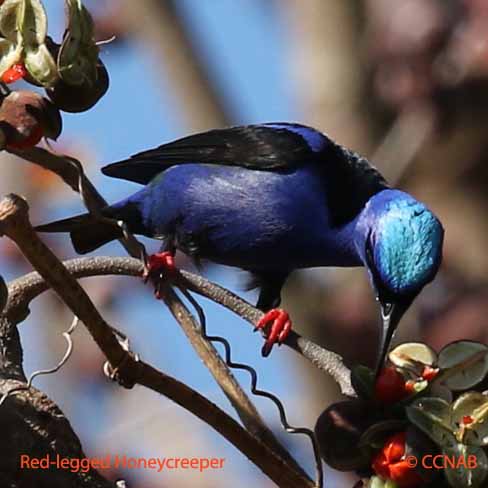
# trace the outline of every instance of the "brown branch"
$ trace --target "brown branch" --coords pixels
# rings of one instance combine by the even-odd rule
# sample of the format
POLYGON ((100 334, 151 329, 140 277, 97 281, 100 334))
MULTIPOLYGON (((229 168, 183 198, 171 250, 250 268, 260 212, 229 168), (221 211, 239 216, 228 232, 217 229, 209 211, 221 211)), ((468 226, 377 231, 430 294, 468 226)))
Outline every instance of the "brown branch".
MULTIPOLYGON (((113 484, 103 479, 94 469, 86 473, 74 473, 63 470, 51 470, 47 472, 31 471, 19 468, 20 455, 28 453, 31 458, 41 458, 49 454, 53 457, 57 455, 71 459, 82 459, 86 458, 79 441, 66 418, 54 402, 33 386, 18 392, 11 393, 0 408, 0 426, 4 442, 0 443, 0 454, 3 466, 7 468, 0 473, 0 485, 10 486, 13 477, 17 482, 24 481, 26 486, 33 486, 42 481, 50 481, 52 486, 65 486, 97 488, 113 487, 113 484)), ((230 442, 245 455, 280 487, 289 488, 297 487, 312 488, 314 484, 289 467, 287 463, 266 445, 242 427, 233 419, 214 404, 198 393, 175 379, 142 362, 138 366, 138 383, 166 396, 207 423, 230 442)), ((27 383, 22 370, 21 357, 21 348, 16 325, 7 316, 1 316, 0 321, 0 397, 14 388, 25 388, 27 383), (11 360, 15 355, 16 359, 14 367, 11 360)))
MULTIPOLYGON (((35 147, 27 149, 9 149, 8 152, 17 156, 22 159, 35 164, 45 169, 53 172, 58 176, 69 186, 76 192, 80 193, 84 203, 88 210, 93 213, 98 213, 101 208, 107 206, 107 202, 94 186, 84 173, 82 165, 76 158, 58 155, 48 151, 40 147, 35 147)), ((140 245, 133 240, 119 239, 119 241, 131 256, 136 257, 140 257, 140 245)))
MULTIPOLYGON (((331 375, 340 387, 343 395, 356 396, 350 381, 350 371, 344 364, 341 357, 335 353, 327 350, 293 331, 284 343, 310 361, 318 368, 331 375)), ((198 275, 182 270, 181 275, 182 279, 181 284, 190 290, 215 302, 227 308, 254 326, 263 313, 238 296, 198 275)), ((110 275, 141 276, 143 268, 142 263, 138 260, 130 258, 114 257, 76 258, 63 263, 76 279, 93 276, 110 275)), ((28 304, 37 296, 47 290, 48 286, 39 274, 34 272, 14 281, 9 284, 9 299, 5 312, 14 317, 24 317, 28 310, 28 304)))
POLYGON ((61 458, 74 459, 86 459, 78 438, 64 414, 54 402, 43 393, 32 386, 28 388, 22 365, 22 350, 16 324, 4 316, 0 315, 0 399, 9 394, 0 406, 0 429, 2 433, 2 442, 0 442, 0 456, 2 469, 0 471, 0 486, 67 486, 81 488, 114 488, 116 484, 105 479, 95 470, 91 468, 86 472, 75 472, 64 469, 29 469, 20 465, 22 455, 28 455, 30 459, 39 459, 48 456, 54 460, 58 454, 61 458), (14 388, 22 390, 11 393, 14 388))
POLYGON ((271 479, 281 488, 316 488, 315 484, 307 477, 294 469, 266 444, 249 432, 244 429, 233 419, 204 397, 176 380, 144 364, 141 376, 138 383, 145 386, 166 396, 194 414, 216 430, 243 453, 271 479))
MULTIPOLYGON (((324 371, 330 375, 340 387, 342 394, 350 396, 356 396, 351 384, 350 377, 350 371, 344 363, 341 356, 331 351, 325 349, 306 338, 301 336, 297 332, 292 331, 284 343, 307 359, 318 368, 324 371)), ((259 319, 263 316, 262 312, 254 307, 246 301, 222 287, 209 281, 202 277, 186 272, 182 272, 183 279, 182 284, 196 293, 224 306, 254 326, 259 319)))
MULTIPOLYGON (((297 470, 301 469, 298 464, 283 446, 279 442, 261 417, 256 408, 235 378, 212 344, 210 344, 199 334, 186 329, 182 323, 178 321, 184 330, 194 348, 236 410, 247 429, 259 436, 287 460, 294 465, 297 470)), ((95 214, 107 203, 87 178, 79 161, 73 158, 53 154, 41 148, 33 148, 20 151, 14 149, 11 152, 26 160, 34 163, 57 174, 74 190, 79 192, 87 208, 95 214)), ((140 257, 141 245, 133 236, 119 240, 132 257, 140 257)), ((191 318, 184 323, 189 326, 191 318)), ((180 301, 176 296, 172 301, 180 301)))
POLYGON ((228 375, 228 368, 221 359, 213 345, 209 341, 203 340, 199 340, 202 338, 200 328, 192 315, 182 301, 178 298, 173 289, 168 286, 164 291, 162 298, 201 358, 209 358, 214 357, 213 362, 215 366, 212 369, 212 374, 215 376, 218 383, 227 392, 229 400, 239 413, 241 419, 250 432, 274 449, 286 462, 291 463, 295 470, 299 471, 302 475, 306 476, 299 464, 277 440, 274 435, 266 426, 263 422, 256 422, 256 417, 260 418, 259 414, 252 403, 247 404, 243 404, 241 398, 243 395, 247 397, 239 384, 233 375, 228 375), (242 417, 247 415, 247 419, 242 417))
MULTIPOLYGON (((133 356, 125 352, 114 335, 112 329, 101 316, 83 289, 64 266, 39 238, 29 223, 27 203, 19 197, 11 195, 0 202, 0 235, 7 235, 15 242, 46 282, 60 297, 85 325, 113 367, 118 370, 118 376, 124 385, 130 387, 137 383, 153 388, 164 385, 164 375, 145 363, 135 360, 133 356), (156 383, 157 375, 161 376, 156 383)), ((279 486, 313 486, 313 483, 300 468, 289 462, 267 439, 259 438, 260 444, 265 446, 272 459, 268 457, 261 459, 262 452, 257 455, 255 442, 258 438, 256 432, 248 432, 246 439, 253 439, 252 445, 243 445, 241 450, 267 474, 274 480, 279 476, 279 486), (285 465, 287 470, 286 481, 282 479, 285 465), (293 478, 295 485, 287 484, 293 478), (275 466, 275 461, 279 461, 279 467, 275 466)), ((201 418, 208 414, 195 409, 195 405, 184 406, 201 418)), ((220 430, 222 426, 211 424, 214 428, 224 435, 220 430)), ((246 432, 239 425, 239 434, 246 432)), ((179 319, 184 311, 178 309, 179 319)), ((199 407, 208 408, 208 403, 199 407)), ((226 438, 230 439, 231 433, 227 433, 226 438)), ((8 304, 5 313, 8 317, 8 304)))
POLYGON ((111 364, 115 367, 121 363, 127 355, 115 336, 112 329, 101 316, 84 290, 47 246, 42 242, 34 231, 29 221, 28 214, 28 205, 24 200, 15 195, 9 195, 0 202, 0 235, 6 235, 15 242, 26 257, 33 266, 80 320, 82 320, 92 336, 111 364))

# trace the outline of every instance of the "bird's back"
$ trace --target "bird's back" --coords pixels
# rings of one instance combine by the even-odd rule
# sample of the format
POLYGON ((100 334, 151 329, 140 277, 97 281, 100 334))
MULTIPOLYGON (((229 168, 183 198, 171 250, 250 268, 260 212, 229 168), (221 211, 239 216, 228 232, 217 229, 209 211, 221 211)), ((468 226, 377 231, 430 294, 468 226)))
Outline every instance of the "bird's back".
POLYGON ((287 265, 290 269, 327 264, 352 265, 346 228, 360 212, 371 196, 387 187, 383 178, 366 160, 340 146, 315 129, 297 124, 275 123, 215 130, 187 137, 139 154, 130 159, 104 168, 104 174, 149 183, 145 189, 127 200, 130 205, 137 204, 141 209, 145 225, 153 236, 171 236, 182 249, 227 264, 243 267, 254 265, 262 266, 287 265))

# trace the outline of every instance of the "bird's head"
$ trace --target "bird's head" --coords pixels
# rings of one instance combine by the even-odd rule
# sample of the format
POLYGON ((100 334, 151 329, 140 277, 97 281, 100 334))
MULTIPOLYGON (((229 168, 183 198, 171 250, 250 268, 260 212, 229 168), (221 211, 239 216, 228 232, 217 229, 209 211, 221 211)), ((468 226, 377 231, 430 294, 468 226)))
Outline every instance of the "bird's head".
POLYGON ((433 280, 439 268, 442 259, 443 227, 435 215, 424 205, 406 193, 396 190, 385 190, 372 198, 369 202, 363 227, 365 239, 362 243, 364 247, 361 253, 382 308, 383 328, 380 347, 379 368, 383 363, 392 335, 401 318, 412 302, 426 284, 433 280))

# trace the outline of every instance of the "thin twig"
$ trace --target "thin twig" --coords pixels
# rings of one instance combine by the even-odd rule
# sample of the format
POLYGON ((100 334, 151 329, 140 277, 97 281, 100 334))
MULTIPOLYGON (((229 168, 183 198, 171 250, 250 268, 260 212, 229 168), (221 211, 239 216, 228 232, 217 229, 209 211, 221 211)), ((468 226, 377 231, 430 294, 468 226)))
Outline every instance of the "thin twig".
POLYGON ((180 325, 199 356, 206 359, 206 362, 212 364, 211 373, 224 391, 232 404, 236 409, 245 426, 255 435, 272 448, 297 470, 306 476, 299 464, 277 440, 261 419, 259 414, 252 402, 243 402, 243 398, 248 398, 233 374, 228 374, 228 367, 220 356, 212 343, 206 340, 193 316, 171 287, 166 286, 162 294, 162 298, 170 311, 180 325))
POLYGON ((142 363, 141 376, 138 383, 160 393, 165 395, 206 422, 233 444, 266 474, 281 488, 315 488, 315 484, 307 477, 303 477, 293 469, 278 455, 264 443, 242 427, 233 419, 204 397, 178 381, 142 363))
MULTIPOLYGON (((54 173, 76 192, 80 193, 84 204, 90 212, 95 213, 107 205, 106 201, 86 176, 83 170, 82 164, 75 158, 56 154, 40 147, 35 147, 21 150, 9 148, 8 152, 54 173)), ((126 239, 118 240, 132 257, 140 257, 140 249, 126 239)))
POLYGON ((14 393, 30 389, 35 378, 39 376, 48 375, 58 372, 66 363, 72 354, 73 348, 73 341, 71 335, 79 323, 79 319, 75 316, 69 328, 63 333, 63 337, 67 340, 67 348, 63 356, 56 366, 48 369, 38 370, 32 373, 26 385, 13 388, 4 393, 4 394, 0 399, 0 408, 6 399, 6 398, 14 393))

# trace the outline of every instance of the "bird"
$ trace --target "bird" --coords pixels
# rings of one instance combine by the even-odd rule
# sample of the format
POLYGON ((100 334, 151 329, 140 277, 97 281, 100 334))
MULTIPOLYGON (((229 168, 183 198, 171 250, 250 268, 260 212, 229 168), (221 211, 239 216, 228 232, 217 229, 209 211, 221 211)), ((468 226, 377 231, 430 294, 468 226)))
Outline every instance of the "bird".
POLYGON ((198 262, 202 259, 242 269, 251 273, 255 286, 260 289, 256 307, 265 313, 255 326, 268 332, 261 353, 267 357, 274 344, 284 342, 291 328, 291 318, 280 306, 282 288, 291 272, 298 269, 318 267, 365 267, 380 306, 382 320, 376 366, 376 375, 384 363, 393 334, 405 312, 426 284, 433 280, 441 264, 444 232, 442 224, 426 205, 405 192, 390 186, 378 170, 365 158, 334 141, 325 134, 309 126, 288 122, 266 123, 215 129, 187 136, 136 154, 125 160, 102 167, 103 174, 145 185, 139 191, 101 210, 102 219, 88 213, 36 227, 39 232, 69 232, 75 250, 81 254, 92 251, 110 241, 121 237, 121 227, 115 223, 122 221, 131 233, 163 240, 161 251, 151 256, 149 262, 150 270, 174 269, 174 253, 178 249, 198 262))

